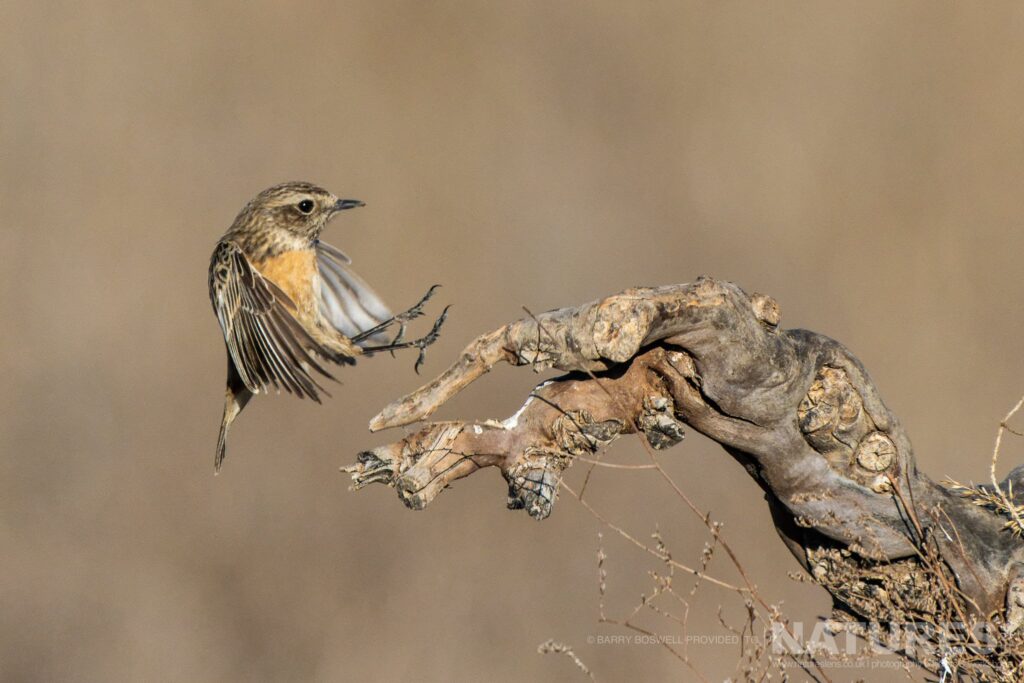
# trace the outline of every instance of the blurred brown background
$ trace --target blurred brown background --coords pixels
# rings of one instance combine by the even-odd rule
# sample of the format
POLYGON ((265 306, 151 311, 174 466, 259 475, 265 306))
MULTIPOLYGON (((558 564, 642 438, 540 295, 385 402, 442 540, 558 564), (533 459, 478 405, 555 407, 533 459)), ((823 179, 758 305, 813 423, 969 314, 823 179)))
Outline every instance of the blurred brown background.
MULTIPOLYGON (((213 447, 222 404, 224 350, 205 290, 209 252, 242 204, 266 185, 305 178, 369 205, 334 222, 326 233, 396 307, 411 303, 434 281, 453 314, 423 373, 440 372, 470 337, 531 311, 576 304, 634 285, 682 282, 707 273, 777 297, 786 326, 808 327, 839 338, 858 354, 914 439, 920 465, 935 477, 984 478, 997 422, 1024 389, 1020 263, 1024 152, 1024 7, 1013 3, 462 2, 238 3, 82 3, 13 1, 0 5, 0 312, 4 325, 0 356, 0 678, 7 680, 583 680, 568 659, 535 654, 547 637, 572 643, 601 680, 693 677, 658 647, 587 645, 588 636, 625 632, 597 624, 596 521, 569 496, 542 525, 504 509, 505 486, 495 470, 462 481, 424 513, 409 512, 383 487, 352 494, 338 469, 362 449, 401 435, 367 433, 365 423, 383 404, 417 385, 412 354, 360 363, 323 407, 282 397, 257 399, 236 424, 223 476, 212 476, 213 447)), ((721 450, 694 433, 665 460, 691 496, 717 518, 766 597, 809 625, 829 609, 824 594, 785 577, 796 565, 775 536, 757 488, 721 450)), ((642 538, 659 526, 679 560, 695 564, 706 537, 700 525, 652 474, 600 470, 588 485, 593 505, 642 538)), ((539 378, 503 368, 460 396, 441 416, 505 417, 539 378)), ((629 611, 656 565, 607 533, 610 616, 629 611)), ((693 602, 691 635, 724 635, 715 610, 739 624, 743 609, 729 593, 705 586, 693 602)), ((690 646, 697 667, 712 680, 733 675, 736 647, 690 646)), ((642 463, 642 448, 629 439, 607 457, 642 463)), ((1002 471, 1021 460, 1020 440, 1010 442, 1002 471)), ((735 573, 718 557, 712 571, 730 581, 735 573)), ((838 670, 836 680, 876 674, 838 670)))

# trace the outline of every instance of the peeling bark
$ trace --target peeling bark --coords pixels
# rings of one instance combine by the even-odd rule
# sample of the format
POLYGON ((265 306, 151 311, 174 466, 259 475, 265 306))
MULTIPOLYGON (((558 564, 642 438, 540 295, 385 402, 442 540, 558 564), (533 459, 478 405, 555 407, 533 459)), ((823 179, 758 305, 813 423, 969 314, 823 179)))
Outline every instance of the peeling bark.
POLYGON ((860 362, 840 343, 812 331, 780 329, 780 308, 770 296, 748 295, 731 283, 702 278, 691 284, 631 289, 605 299, 516 321, 471 342, 452 366, 429 384, 384 408, 370 423, 373 431, 424 420, 453 395, 500 362, 568 373, 537 386, 517 413, 504 421, 428 423, 402 440, 361 454, 351 471, 357 488, 375 482, 393 485, 406 506, 422 510, 449 484, 484 467, 499 466, 508 484, 508 505, 541 520, 551 513, 562 473, 577 456, 593 456, 622 434, 640 433, 655 450, 678 444, 687 425, 719 443, 746 467, 764 491, 778 532, 798 560, 850 617, 908 619, 935 613, 936 588, 921 557, 921 548, 930 542, 956 582, 967 610, 979 618, 999 618, 1012 633, 1024 620, 1024 586, 1017 573, 1024 564, 1024 543, 1004 528, 1007 516, 979 507, 918 471, 911 444, 897 418, 887 409, 860 362))

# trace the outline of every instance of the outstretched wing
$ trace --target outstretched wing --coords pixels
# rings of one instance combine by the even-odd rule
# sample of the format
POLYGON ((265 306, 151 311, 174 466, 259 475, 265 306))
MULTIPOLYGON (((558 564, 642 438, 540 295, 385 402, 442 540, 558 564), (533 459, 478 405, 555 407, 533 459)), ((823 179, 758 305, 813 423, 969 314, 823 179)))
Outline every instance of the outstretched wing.
POLYGON ((209 285, 212 304, 223 332, 229 354, 245 386, 254 393, 264 393, 270 388, 283 389, 300 397, 308 396, 319 403, 319 391, 327 392, 310 376, 310 370, 315 370, 327 378, 334 379, 321 365, 317 358, 331 358, 333 354, 321 347, 306 331, 294 316, 295 304, 279 287, 259 273, 248 260, 239 246, 230 241, 222 241, 217 245, 210 262, 209 285))
MULTIPOLYGON (((363 279, 350 269, 350 260, 343 252, 324 242, 318 241, 316 245, 317 261, 321 280, 320 295, 320 311, 324 318, 337 330, 347 337, 352 338, 379 325, 392 317, 392 313, 380 298, 363 279)), ((383 332, 364 339, 361 343, 387 343, 388 339, 383 332)))

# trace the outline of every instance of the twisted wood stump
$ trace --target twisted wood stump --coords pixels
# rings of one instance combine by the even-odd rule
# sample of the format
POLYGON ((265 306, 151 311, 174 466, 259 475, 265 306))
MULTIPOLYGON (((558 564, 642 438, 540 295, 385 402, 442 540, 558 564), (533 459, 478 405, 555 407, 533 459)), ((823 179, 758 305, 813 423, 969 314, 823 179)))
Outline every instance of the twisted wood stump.
MULTIPOLYGON (((1007 516, 980 506, 918 471, 910 442, 896 417, 887 409, 861 363, 842 344, 812 331, 780 329, 780 308, 769 296, 747 294, 733 284, 702 277, 692 284, 630 289, 602 300, 519 320, 474 340, 450 368, 427 385, 384 408, 369 424, 374 431, 419 421, 499 362, 568 372, 537 387, 516 414, 503 421, 429 423, 404 439, 361 454, 351 472, 357 488, 376 482, 394 485, 402 502, 422 510, 449 484, 487 466, 499 467, 508 483, 508 505, 541 520, 551 513, 562 474, 576 456, 593 456, 621 434, 639 433, 655 450, 678 444, 687 425, 714 440, 742 464, 763 489, 779 535, 810 575, 832 594, 837 610, 852 620, 935 620, 960 610, 978 619, 995 619, 1010 633, 1024 620, 1024 542, 1005 528, 1007 516), (943 567, 929 567, 928 547, 943 567), (952 585, 942 585, 942 572, 948 572, 952 585)), ((1001 488, 1024 492, 1024 467, 1015 470, 1001 488)))

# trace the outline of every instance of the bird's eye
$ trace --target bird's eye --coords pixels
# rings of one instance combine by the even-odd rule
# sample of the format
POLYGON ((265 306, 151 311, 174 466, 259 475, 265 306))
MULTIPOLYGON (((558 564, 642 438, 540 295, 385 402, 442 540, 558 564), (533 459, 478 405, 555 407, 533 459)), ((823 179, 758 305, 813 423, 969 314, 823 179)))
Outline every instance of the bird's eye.
POLYGON ((309 199, 304 199, 297 204, 298 208, 304 214, 309 214, 313 211, 314 205, 313 201, 309 199))

